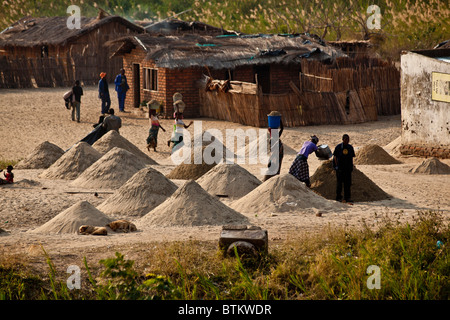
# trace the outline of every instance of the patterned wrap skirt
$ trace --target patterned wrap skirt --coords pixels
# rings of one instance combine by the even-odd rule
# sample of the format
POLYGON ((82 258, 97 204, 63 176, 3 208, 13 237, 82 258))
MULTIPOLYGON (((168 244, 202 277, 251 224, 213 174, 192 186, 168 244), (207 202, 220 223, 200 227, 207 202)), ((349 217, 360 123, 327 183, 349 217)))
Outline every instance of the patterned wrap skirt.
POLYGON ((159 130, 159 126, 154 126, 152 125, 149 131, 149 136, 148 136, 146 141, 149 146, 152 147, 156 147, 157 145, 157 138, 159 130))
POLYGON ((296 177, 296 178, 302 182, 309 180, 309 166, 307 162, 307 158, 306 157, 302 155, 298 155, 292 164, 289 170, 289 173, 296 177))

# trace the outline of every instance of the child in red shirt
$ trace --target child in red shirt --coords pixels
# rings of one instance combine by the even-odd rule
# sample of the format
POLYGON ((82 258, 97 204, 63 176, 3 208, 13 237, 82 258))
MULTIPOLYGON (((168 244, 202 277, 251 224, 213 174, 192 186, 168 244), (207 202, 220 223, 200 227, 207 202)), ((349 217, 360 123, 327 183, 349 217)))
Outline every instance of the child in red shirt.
MULTIPOLYGON (((8 184, 13 183, 14 178, 14 174, 12 172, 13 168, 10 164, 7 168, 7 172, 4 172, 4 175, 6 179, 4 180, 0 178, 0 184, 8 184)), ((0 170, 1 173, 4 170, 0 170)))

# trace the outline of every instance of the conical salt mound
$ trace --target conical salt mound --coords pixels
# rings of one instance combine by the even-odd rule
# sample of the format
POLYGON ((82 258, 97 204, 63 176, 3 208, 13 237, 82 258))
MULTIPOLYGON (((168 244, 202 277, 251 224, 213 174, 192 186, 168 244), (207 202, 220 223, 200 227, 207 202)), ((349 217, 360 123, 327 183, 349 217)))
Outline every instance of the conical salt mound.
POLYGON ((417 174, 450 174, 450 166, 440 161, 437 158, 434 157, 427 159, 417 166, 409 170, 409 172, 417 174))
POLYGON ((128 140, 114 130, 110 130, 91 146, 100 152, 100 153, 105 154, 115 147, 117 147, 129 151, 146 164, 151 165, 156 165, 157 163, 128 140))
POLYGON ((356 155, 354 161, 355 164, 364 165, 383 165, 396 164, 400 164, 401 162, 397 160, 390 155, 381 147, 377 145, 367 145, 362 148, 356 152, 356 155))
MULTIPOLYGON (((244 146, 238 146, 239 149, 236 152, 236 157, 239 159, 245 159, 245 161, 250 161, 251 158, 256 164, 259 160, 260 151, 265 151, 267 155, 270 151, 270 143, 269 134, 267 133, 266 135, 256 136, 258 137, 249 138, 249 141, 246 141, 244 146)), ((284 155, 295 155, 298 153, 294 149, 284 143, 282 137, 279 137, 283 144, 284 155)))
MULTIPOLYGON (((354 202, 378 201, 388 199, 389 195, 385 192, 363 173, 355 167, 354 168, 352 174, 351 197, 354 202)), ((336 175, 335 171, 332 167, 332 161, 328 160, 323 162, 316 170, 314 174, 310 177, 311 183, 311 188, 316 192, 326 198, 332 200, 336 200, 336 175)))
POLYGON ((76 179, 71 184, 74 186, 86 188, 104 188, 115 189, 121 186, 137 172, 145 167, 146 165, 143 161, 130 152, 120 148, 115 147, 95 162, 76 179))
POLYGON ((47 169, 57 160, 64 154, 64 150, 54 144, 47 141, 45 141, 40 144, 25 158, 20 161, 15 167, 15 169, 47 169))
POLYGON ((296 211, 300 209, 317 208, 319 209, 331 207, 331 202, 318 195, 308 188, 301 182, 292 175, 288 174, 277 175, 266 181, 245 196, 232 203, 231 208, 244 213, 280 212, 296 211))
POLYGON ((162 226, 167 227, 180 226, 226 225, 235 224, 247 224, 248 220, 245 216, 228 207, 219 200, 204 190, 193 180, 188 180, 173 195, 157 207, 138 220, 136 224, 143 229, 153 226, 162 226))
POLYGON ((206 191, 213 195, 221 195, 233 198, 238 198, 244 196, 260 185, 261 181, 252 174, 237 164, 228 164, 224 163, 216 166, 209 171, 197 180, 197 183, 206 191))
POLYGON ((202 156, 201 163, 196 163, 194 151, 191 152, 191 156, 190 163, 185 163, 183 162, 177 165, 170 173, 165 176, 170 179, 194 180, 199 178, 215 166, 217 163, 213 161, 212 163, 206 163, 203 154, 205 147, 203 147, 201 154, 202 156))
POLYGON ((93 205, 86 201, 79 201, 79 202, 66 209, 44 224, 37 228, 29 231, 32 233, 59 234, 72 233, 78 233, 79 226, 86 225, 97 226, 102 227, 114 220, 94 207, 93 205))
POLYGON ((155 208, 163 202, 177 190, 177 186, 162 174, 153 168, 148 167, 139 171, 134 175, 112 195, 104 202, 96 208, 109 215, 119 215, 142 216, 155 208))
POLYGON ((62 155, 59 159, 48 168, 40 174, 40 178, 55 179, 67 179, 69 180, 77 178, 80 174, 95 162, 103 156, 88 144, 84 142, 79 142, 62 155))

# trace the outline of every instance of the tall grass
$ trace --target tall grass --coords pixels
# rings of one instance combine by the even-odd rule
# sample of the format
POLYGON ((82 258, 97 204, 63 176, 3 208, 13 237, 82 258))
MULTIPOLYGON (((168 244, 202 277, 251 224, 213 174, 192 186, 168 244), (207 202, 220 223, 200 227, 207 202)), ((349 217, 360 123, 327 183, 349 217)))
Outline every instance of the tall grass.
MULTIPOLYGON (((423 49, 432 48, 438 43, 450 37, 450 5, 448 1, 438 0, 421 1, 417 0, 391 0, 387 1, 373 0, 234 0, 227 1, 207 0, 164 0, 152 2, 140 0, 129 1, 123 0, 99 0, 92 2, 81 0, 73 0, 70 4, 80 6, 82 16, 95 17, 97 13, 97 8, 101 8, 112 14, 120 15, 131 20, 143 20, 158 21, 191 9, 177 17, 188 21, 197 20, 227 29, 231 29, 247 33, 300 33, 305 32, 314 33, 327 40, 373 39, 381 56, 398 59, 402 50, 423 49), (366 11, 370 5, 376 5, 380 8, 381 18, 381 29, 368 29, 367 19, 374 14, 366 11)), ((0 13, 0 31, 24 16, 66 16, 67 2, 60 0, 45 1, 5 0, 0 13)))
POLYGON ((195 242, 164 243, 141 254, 138 266, 118 251, 114 257, 102 260, 97 265, 84 261, 86 275, 80 290, 67 290, 64 278, 68 274, 58 275, 50 257, 46 255, 49 273, 41 277, 19 273, 17 266, 8 266, 6 262, 1 263, 0 299, 73 299, 132 300, 148 299, 157 300, 220 300, 224 299, 245 300, 299 299, 400 300, 446 300, 450 298, 450 256, 449 252, 450 230, 448 217, 439 212, 418 212, 414 222, 402 223, 394 219, 385 219, 377 229, 365 227, 358 229, 351 228, 331 229, 318 235, 308 235, 273 246, 269 254, 255 258, 236 257, 222 257, 215 243, 195 242), (379 289, 367 286, 370 279, 369 266, 376 266, 379 270, 379 289), (438 241, 444 245, 436 245, 438 241))

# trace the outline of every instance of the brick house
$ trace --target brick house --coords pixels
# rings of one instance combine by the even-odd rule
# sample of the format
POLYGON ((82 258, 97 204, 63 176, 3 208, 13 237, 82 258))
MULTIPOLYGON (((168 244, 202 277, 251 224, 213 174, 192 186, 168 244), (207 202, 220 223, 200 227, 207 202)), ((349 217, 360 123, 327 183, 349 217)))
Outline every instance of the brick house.
POLYGON ((173 93, 180 92, 183 96, 183 100, 186 104, 185 117, 203 117, 201 105, 200 84, 205 75, 213 79, 238 81, 256 84, 262 93, 275 95, 293 91, 290 82, 298 83, 300 68, 299 60, 304 57, 330 64, 336 58, 345 55, 338 50, 306 35, 291 36, 271 35, 240 35, 236 34, 214 35, 205 35, 185 33, 180 35, 165 35, 145 34, 127 37, 110 42, 112 44, 120 43, 120 47, 112 56, 122 56, 130 88, 126 101, 126 108, 138 107, 147 101, 155 99, 162 103, 165 116, 170 118, 173 113, 173 93))

